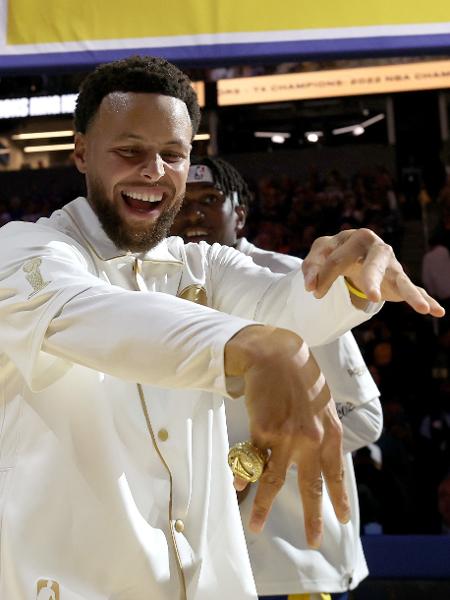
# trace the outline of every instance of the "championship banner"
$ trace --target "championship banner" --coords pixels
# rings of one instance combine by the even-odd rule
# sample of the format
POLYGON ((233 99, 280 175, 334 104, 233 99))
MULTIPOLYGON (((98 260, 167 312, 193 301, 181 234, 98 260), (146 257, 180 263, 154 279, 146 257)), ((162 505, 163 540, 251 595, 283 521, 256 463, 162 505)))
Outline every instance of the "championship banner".
POLYGON ((358 68, 327 70, 301 73, 221 79, 217 83, 217 102, 219 106, 226 106, 258 103, 281 102, 296 100, 351 96, 437 89, 450 89, 450 60, 440 60, 402 63, 395 65, 373 66, 358 68))
POLYGON ((299 60, 314 56, 333 56, 368 53, 374 55, 388 51, 400 54, 413 51, 450 50, 450 0, 430 0, 426 2, 412 2, 408 0, 323 0, 316 2, 304 0, 174 0, 167 2, 132 0, 121 2, 114 0, 0 0, 0 71, 54 67, 87 66, 137 53, 163 56, 177 63, 225 62, 235 60, 291 59, 299 60))

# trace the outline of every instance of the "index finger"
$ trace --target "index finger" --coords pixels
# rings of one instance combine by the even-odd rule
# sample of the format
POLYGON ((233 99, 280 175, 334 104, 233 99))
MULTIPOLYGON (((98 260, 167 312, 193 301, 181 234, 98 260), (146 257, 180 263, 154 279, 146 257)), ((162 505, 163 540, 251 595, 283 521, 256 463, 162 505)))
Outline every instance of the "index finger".
POLYGON ((302 263, 302 269, 305 280, 305 288, 309 291, 315 291, 326 275, 329 269, 329 257, 335 253, 350 237, 354 230, 345 230, 333 236, 323 236, 315 240, 311 246, 310 250, 302 263))
MULTIPOLYGON (((325 295, 338 277, 347 273, 349 269, 356 266, 364 271, 371 269, 374 277, 376 281, 381 280, 387 267, 388 259, 386 255, 389 253, 389 247, 372 232, 368 230, 359 230, 352 235, 347 237, 343 241, 336 249, 329 253, 320 270, 316 290, 316 296, 320 298, 325 295)), ((377 289, 377 285, 371 282, 371 290, 377 289)), ((370 299, 374 301, 379 301, 379 298, 374 297, 370 299)), ((367 291, 364 286, 362 289, 367 295, 367 291)))
POLYGON ((313 242, 309 251, 302 263, 301 268, 304 276, 305 284, 305 288, 309 291, 314 291, 317 284, 318 275, 327 257, 338 245, 336 238, 336 236, 322 236, 313 242))

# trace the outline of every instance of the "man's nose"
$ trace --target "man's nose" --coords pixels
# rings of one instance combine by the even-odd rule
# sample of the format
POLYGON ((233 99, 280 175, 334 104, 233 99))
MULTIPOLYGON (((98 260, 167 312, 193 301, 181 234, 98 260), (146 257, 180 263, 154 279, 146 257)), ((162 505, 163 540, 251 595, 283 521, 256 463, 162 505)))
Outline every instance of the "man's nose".
POLYGON ((153 182, 157 181, 163 177, 165 173, 164 164, 161 155, 157 154, 153 157, 149 158, 143 166, 141 170, 141 175, 146 178, 153 182))
POLYGON ((186 220, 192 223, 197 223, 205 218, 205 214, 200 205, 196 204, 192 204, 188 206, 185 204, 183 212, 186 220))

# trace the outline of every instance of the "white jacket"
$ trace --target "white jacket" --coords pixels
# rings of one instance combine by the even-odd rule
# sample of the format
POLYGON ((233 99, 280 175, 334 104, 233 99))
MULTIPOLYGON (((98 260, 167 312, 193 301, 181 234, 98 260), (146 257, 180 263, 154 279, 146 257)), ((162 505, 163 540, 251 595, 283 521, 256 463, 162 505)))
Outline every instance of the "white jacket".
POLYGON ((250 259, 232 249, 204 244, 184 244, 180 238, 170 238, 142 256, 120 252, 105 234, 85 198, 80 198, 36 224, 16 222, 5 225, 0 232, 0 371, 1 375, 0 488, 1 556, 0 599, 28 600, 59 593, 60 600, 211 600, 248 600, 256 594, 227 458, 228 447, 222 396, 228 394, 223 367, 223 348, 228 339, 255 319, 294 328, 313 344, 322 343, 370 316, 353 308, 343 282, 338 281, 329 295, 319 302, 305 292, 301 274, 279 277, 256 267, 250 259), (203 298, 212 309, 174 297, 203 298), (320 318, 323 327, 310 326, 320 318))
MULTIPOLYGON (((377 439, 382 430, 382 411, 379 399, 379 392, 365 364, 353 334, 349 332, 330 344, 312 349, 330 388, 343 424, 346 477, 346 481, 351 507, 351 521, 345 525, 340 525, 337 521, 326 490, 324 496, 324 535, 320 550, 309 549, 306 542, 303 524, 303 511, 298 499, 297 471, 291 468, 286 482, 275 502, 267 523, 262 533, 254 536, 246 527, 249 518, 256 487, 241 504, 241 512, 257 589, 260 595, 277 595, 322 592, 340 592, 355 588, 368 573, 359 534, 359 504, 351 452, 377 439)), ((277 273, 288 273, 299 269, 302 261, 294 257, 278 253, 265 251, 240 238, 236 247, 260 265, 268 268, 277 273)), ((243 402, 226 401, 226 409, 230 443, 248 438, 247 415, 243 402)))

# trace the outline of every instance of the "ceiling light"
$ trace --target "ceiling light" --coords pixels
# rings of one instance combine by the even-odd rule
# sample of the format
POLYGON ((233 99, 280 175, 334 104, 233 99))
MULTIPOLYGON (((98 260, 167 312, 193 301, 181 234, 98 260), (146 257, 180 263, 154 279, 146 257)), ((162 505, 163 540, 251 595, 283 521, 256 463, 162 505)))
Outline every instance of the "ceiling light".
POLYGON ((339 128, 333 129, 332 132, 333 135, 338 135, 348 133, 353 133, 354 130, 357 125, 354 124, 354 125, 347 126, 339 128))
POLYGON ((27 146, 23 149, 25 153, 41 152, 60 151, 66 151, 74 149, 74 143, 69 143, 67 144, 59 144, 47 145, 31 146, 27 146))
MULTIPOLYGON (((264 131, 256 131, 255 133, 254 131, 254 136, 258 138, 267 138, 271 139, 276 136, 284 138, 283 139, 283 141, 291 137, 291 134, 288 132, 264 131)), ((277 142, 275 143, 279 143, 281 142, 277 142)))
POLYGON ((363 134, 364 134, 365 130, 363 126, 362 125, 358 125, 354 127, 353 132, 352 132, 354 136, 359 136, 363 134))
POLYGON ((323 137, 323 132, 321 131, 308 131, 310 132, 305 132, 305 138, 311 143, 317 143, 322 135, 323 137))
POLYGON ((74 130, 63 130, 59 131, 55 131, 35 132, 16 134, 10 137, 11 139, 16 140, 44 139, 64 137, 69 137, 74 134, 74 130))
POLYGON ((385 115, 381 113, 380 114, 373 116, 375 117, 370 118, 365 121, 361 123, 361 126, 365 128, 378 122, 384 119, 385 119, 385 115))
POLYGON ((359 124, 355 124, 339 128, 333 129, 332 132, 333 135, 338 135, 347 133, 351 133, 354 135, 360 135, 364 133, 365 128, 378 122, 385 119, 385 114, 381 113, 366 120, 359 124))
POLYGON ((208 133, 199 133, 194 136, 194 141, 209 140, 210 138, 210 134, 208 133))

